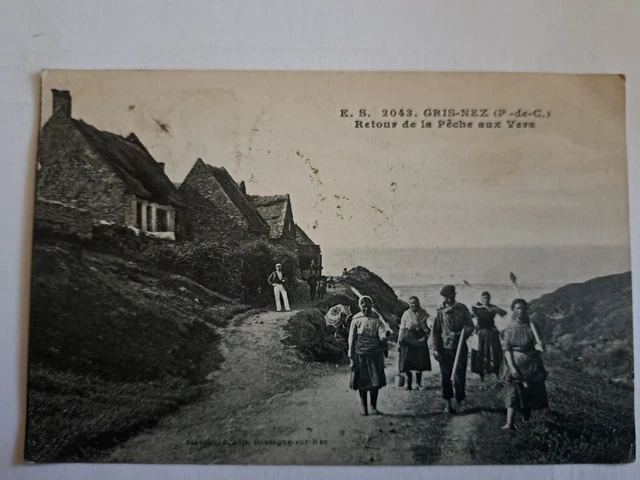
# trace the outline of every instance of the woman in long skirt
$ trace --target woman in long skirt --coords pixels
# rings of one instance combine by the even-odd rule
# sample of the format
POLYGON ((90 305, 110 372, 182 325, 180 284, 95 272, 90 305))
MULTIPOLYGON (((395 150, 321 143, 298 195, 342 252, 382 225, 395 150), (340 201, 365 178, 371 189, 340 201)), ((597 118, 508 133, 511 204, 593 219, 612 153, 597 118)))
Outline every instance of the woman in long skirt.
POLYGON ((429 336, 430 330, 427 325, 428 313, 420 306, 420 302, 417 297, 413 296, 409 298, 409 304, 410 308, 404 312, 401 320, 398 338, 399 352, 399 372, 405 374, 407 379, 406 390, 412 390, 412 371, 416 371, 416 379, 417 389, 421 389, 422 371, 431 371, 431 363, 427 341, 429 336))
POLYGON ((384 370, 385 362, 384 352, 390 332, 387 326, 377 314, 373 312, 373 303, 371 298, 367 296, 360 297, 359 304, 361 311, 354 316, 351 322, 348 342, 350 363, 352 371, 350 385, 352 389, 359 391, 363 415, 369 415, 367 403, 367 392, 369 392, 372 415, 379 415, 383 414, 377 408, 378 390, 386 385, 386 378, 384 370))
POLYGON ((507 419, 503 429, 515 429, 515 412, 520 411, 524 420, 529 420, 532 410, 548 408, 548 401, 545 383, 547 376, 541 357, 542 345, 538 344, 533 333, 530 322, 527 302, 522 299, 517 299, 512 302, 511 309, 513 313, 511 323, 501 332, 500 337, 504 355, 504 360, 501 366, 500 375, 505 384, 504 391, 504 398, 507 411, 507 419))
POLYGON ((505 316, 507 312, 490 303, 491 297, 488 291, 481 294, 481 299, 472 308, 472 312, 476 320, 476 329, 478 345, 477 350, 472 350, 471 359, 471 372, 479 374, 482 383, 486 374, 494 374, 498 376, 503 357, 498 329, 495 324, 495 319, 496 315, 505 316))

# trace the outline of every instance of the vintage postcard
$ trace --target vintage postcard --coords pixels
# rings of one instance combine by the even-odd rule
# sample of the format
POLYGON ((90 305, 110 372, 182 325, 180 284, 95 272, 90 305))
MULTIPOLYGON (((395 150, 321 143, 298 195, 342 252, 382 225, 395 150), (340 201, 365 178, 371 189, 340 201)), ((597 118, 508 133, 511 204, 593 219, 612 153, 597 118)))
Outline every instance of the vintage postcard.
POLYGON ((380 72, 47 71, 43 73, 33 245, 26 451, 26 461, 190 464, 409 465, 623 463, 635 461, 633 335, 625 115, 625 77, 618 75, 380 72))

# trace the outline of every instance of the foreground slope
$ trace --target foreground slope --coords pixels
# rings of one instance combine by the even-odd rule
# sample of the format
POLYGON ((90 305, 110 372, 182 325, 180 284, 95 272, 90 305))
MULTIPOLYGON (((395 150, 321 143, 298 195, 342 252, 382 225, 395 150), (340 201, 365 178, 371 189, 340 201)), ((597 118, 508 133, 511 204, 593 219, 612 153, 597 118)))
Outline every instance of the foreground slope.
POLYGON ((94 448, 102 448, 118 442, 181 404, 197 397, 203 378, 223 360, 216 347, 219 337, 215 328, 225 324, 229 318, 248 307, 226 304, 214 293, 186 278, 160 271, 117 256, 79 248, 73 244, 58 240, 39 240, 34 244, 32 302, 30 325, 26 460, 32 461, 72 461, 85 459, 94 448))

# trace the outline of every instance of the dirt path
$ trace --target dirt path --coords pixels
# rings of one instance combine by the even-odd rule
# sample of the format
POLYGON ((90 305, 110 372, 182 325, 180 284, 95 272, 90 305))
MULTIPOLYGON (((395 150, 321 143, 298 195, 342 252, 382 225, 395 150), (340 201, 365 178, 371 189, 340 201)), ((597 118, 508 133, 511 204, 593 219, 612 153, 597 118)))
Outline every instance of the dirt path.
MULTIPOLYGON (((234 323, 224 330, 223 353, 226 359, 221 369, 210 374, 211 392, 205 400, 187 406, 160 421, 154 428, 145 431, 116 448, 102 460, 110 462, 167 463, 296 464, 387 464, 403 465, 433 463, 460 464, 471 463, 475 428, 480 420, 478 415, 447 416, 443 413, 439 387, 440 378, 436 362, 434 372, 426 373, 423 382, 425 389, 408 391, 392 384, 398 368, 394 351, 385 363, 388 386, 381 390, 378 406, 386 415, 361 417, 358 394, 348 388, 349 367, 310 363, 300 360, 297 354, 279 341, 285 336, 282 328, 293 313, 266 312, 234 323)), ((468 388, 473 391, 474 383, 472 379, 468 388)))
POLYGON ((475 464, 473 457, 476 440, 475 435, 476 429, 479 425, 480 421, 480 416, 473 415, 456 415, 451 417, 444 431, 440 457, 436 463, 440 465, 470 465, 475 464))

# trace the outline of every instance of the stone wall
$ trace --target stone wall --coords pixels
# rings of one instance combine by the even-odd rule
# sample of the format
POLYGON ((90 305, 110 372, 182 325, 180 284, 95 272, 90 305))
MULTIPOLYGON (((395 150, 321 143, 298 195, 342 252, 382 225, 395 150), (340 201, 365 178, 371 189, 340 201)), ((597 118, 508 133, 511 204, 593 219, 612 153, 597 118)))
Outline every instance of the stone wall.
POLYGON ((230 199, 203 162, 198 161, 182 183, 179 190, 187 206, 181 218, 188 216, 189 224, 187 235, 192 239, 213 240, 232 242, 261 238, 262 236, 250 232, 248 222, 242 213, 230 199))
POLYGON ((51 235, 67 237, 74 237, 81 240, 90 240, 92 237, 92 227, 93 221, 91 212, 87 210, 77 208, 73 206, 57 201, 52 201, 40 198, 35 201, 34 223, 35 237, 37 238, 42 235, 51 235))
POLYGON ((65 115, 68 110, 61 108, 47 121, 40 134, 38 154, 37 197, 58 201, 79 208, 91 211, 95 221, 103 220, 116 223, 123 224, 125 219, 124 197, 125 193, 125 184, 101 158, 94 150, 76 127, 73 120, 65 115))

